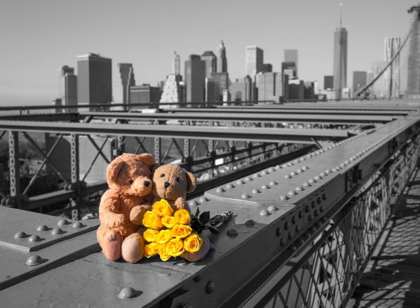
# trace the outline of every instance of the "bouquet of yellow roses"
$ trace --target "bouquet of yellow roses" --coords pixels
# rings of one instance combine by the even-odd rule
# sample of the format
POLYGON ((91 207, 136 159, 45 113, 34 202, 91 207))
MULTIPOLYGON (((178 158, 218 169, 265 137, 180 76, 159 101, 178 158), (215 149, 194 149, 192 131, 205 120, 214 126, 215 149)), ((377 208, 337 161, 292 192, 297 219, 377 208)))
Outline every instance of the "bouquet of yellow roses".
POLYGON ((176 257, 180 256, 186 251, 192 253, 198 252, 203 244, 203 239, 198 234, 201 230, 196 231, 192 228, 191 223, 195 218, 187 209, 180 209, 175 212, 166 200, 162 199, 153 204, 152 211, 147 211, 144 215, 143 224, 147 229, 143 232, 143 237, 146 242, 145 249, 145 257, 149 258, 155 255, 159 254, 162 261, 166 261, 171 257, 176 257))

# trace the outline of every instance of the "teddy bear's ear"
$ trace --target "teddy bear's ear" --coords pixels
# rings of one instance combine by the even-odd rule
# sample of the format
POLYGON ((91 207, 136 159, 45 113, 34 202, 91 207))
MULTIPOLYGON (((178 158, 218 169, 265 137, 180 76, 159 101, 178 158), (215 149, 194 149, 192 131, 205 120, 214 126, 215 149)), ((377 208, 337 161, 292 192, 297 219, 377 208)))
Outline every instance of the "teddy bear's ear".
POLYGON ((186 172, 187 186, 187 193, 192 193, 196 188, 196 180, 195 176, 191 173, 190 172, 186 172))
POLYGON ((109 184, 115 183, 118 177, 118 175, 123 166, 124 162, 125 161, 119 160, 114 160, 108 165, 107 170, 107 179, 109 184))
POLYGON ((136 160, 141 162, 147 166, 149 168, 151 168, 155 163, 155 159, 153 155, 146 153, 142 153, 144 154, 137 155, 135 158, 136 160))
POLYGON ((151 169, 151 171, 152 175, 153 175, 157 168, 161 167, 160 166, 158 163, 154 163, 151 169))

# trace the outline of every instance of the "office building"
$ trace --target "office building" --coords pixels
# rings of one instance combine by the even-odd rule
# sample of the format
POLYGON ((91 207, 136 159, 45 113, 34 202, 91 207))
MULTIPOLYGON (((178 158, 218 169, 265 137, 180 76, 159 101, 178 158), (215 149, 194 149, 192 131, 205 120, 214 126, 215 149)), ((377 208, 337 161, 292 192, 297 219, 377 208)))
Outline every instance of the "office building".
POLYGON ((361 90, 367 85, 367 72, 365 71, 354 71, 353 74, 353 87, 352 89, 353 97, 357 97, 356 96, 359 92, 361 90))
POLYGON ((227 73, 228 71, 227 61, 226 50, 223 40, 221 40, 221 43, 218 48, 217 53, 217 72, 220 73, 227 73))
POLYGON ((246 75, 252 77, 259 73, 263 71, 263 50, 259 48, 256 46, 247 46, 246 49, 246 75))
POLYGON ((265 72, 273 72, 273 69, 272 64, 268 63, 267 63, 263 64, 263 66, 262 71, 265 72))
MULTIPOLYGON (((66 66, 62 66, 59 70, 59 98, 62 105, 67 106, 74 106, 78 104, 77 83, 77 77, 74 73, 74 68, 66 66)), ((78 108, 70 108, 66 110, 68 111, 76 112, 78 108)))
POLYGON ((315 98, 314 83, 312 82, 304 82, 304 99, 309 101, 313 101, 315 98))
POLYGON ((178 74, 172 74, 168 75, 165 81, 163 88, 163 91, 160 100, 161 103, 166 103, 183 102, 184 100, 184 88, 182 82, 182 76, 178 74))
POLYGON ((305 92, 303 80, 295 79, 294 80, 290 80, 288 81, 289 85, 289 93, 288 93, 290 102, 291 101, 303 101, 305 92))
POLYGON ((296 74, 295 76, 297 79, 298 75, 298 50, 292 49, 288 49, 284 50, 284 62, 291 62, 295 64, 295 70, 296 74))
POLYGON ((122 104, 129 104, 130 102, 130 87, 135 85, 135 79, 134 74, 133 67, 131 63, 118 63, 122 87, 122 104))
POLYGON ((78 71, 77 85, 78 99, 78 104, 95 105, 110 105, 113 100, 112 93, 112 60, 93 53, 77 57, 78 71))
MULTIPOLYGON (((148 84, 143 84, 141 85, 135 85, 130 87, 130 104, 143 104, 156 103, 160 102, 161 96, 161 92, 159 87, 155 87, 151 86, 148 84)), ((136 106, 132 108, 138 108, 136 106)))
POLYGON ((324 90, 330 90, 334 89, 334 76, 327 75, 329 76, 324 76, 324 90))
POLYGON ((342 98, 342 93, 343 89, 347 87, 347 42, 348 34, 346 29, 340 26, 334 33, 334 75, 334 84, 335 96, 338 101, 342 98))
POLYGON ((180 56, 175 51, 174 54, 172 61, 172 74, 179 75, 180 75, 181 71, 180 67, 181 63, 180 62, 180 56))
POLYGON ((205 101, 208 102, 217 102, 221 101, 221 99, 219 87, 219 82, 216 78, 212 77, 208 77, 210 78, 205 78, 205 101))
POLYGON ((233 101, 251 101, 252 99, 253 84, 251 78, 247 76, 241 80, 237 79, 230 86, 231 97, 233 101))
POLYGON ((282 62, 282 73, 285 74, 286 70, 290 80, 291 79, 297 78, 297 70, 296 63, 294 62, 282 62))
POLYGON ((400 88, 400 55, 396 56, 396 55, 399 50, 401 46, 401 38, 397 37, 385 37, 385 47, 384 45, 385 62, 388 63, 394 58, 395 55, 396 57, 392 63, 387 69, 384 73, 384 93, 386 97, 391 98, 399 98, 401 93, 400 88))
POLYGON ((219 91, 220 99, 222 99, 224 91, 227 90, 229 90, 229 74, 226 72, 216 72, 218 73, 213 73, 211 74, 211 78, 218 82, 219 86, 218 85, 219 91))
POLYGON ((281 73, 265 72, 261 72, 256 75, 256 80, 257 96, 259 101, 274 101, 278 103, 284 99, 283 94, 283 82, 281 73))
POLYGON ((190 55, 189 60, 185 61, 185 75, 186 97, 186 102, 203 102, 205 99, 204 91, 205 89, 205 62, 200 59, 202 58, 198 55, 190 55))
POLYGON ((215 54, 211 51, 205 51, 201 57, 201 60, 205 62, 205 77, 207 78, 211 77, 211 74, 217 72, 217 59, 215 54))

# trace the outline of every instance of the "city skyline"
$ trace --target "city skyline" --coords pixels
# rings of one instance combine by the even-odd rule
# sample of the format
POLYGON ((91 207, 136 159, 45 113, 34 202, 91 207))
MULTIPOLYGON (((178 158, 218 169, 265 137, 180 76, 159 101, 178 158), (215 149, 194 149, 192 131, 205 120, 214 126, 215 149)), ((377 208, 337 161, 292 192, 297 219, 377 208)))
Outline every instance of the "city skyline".
MULTIPOLYGON (((299 76, 304 80, 317 80, 322 84, 324 75, 328 75, 332 70, 333 41, 332 34, 339 24, 339 1, 326 0, 326 6, 319 7, 309 1, 279 4, 274 1, 268 1, 262 7, 251 1, 243 1, 241 13, 227 13, 234 4, 226 3, 226 12, 217 11, 217 3, 210 6, 205 14, 209 20, 217 17, 217 22, 208 31, 200 26, 195 28, 190 26, 201 21, 199 6, 192 8, 181 14, 172 35, 169 30, 170 14, 183 11, 176 4, 164 1, 163 5, 128 2, 123 5, 128 11, 121 16, 117 14, 116 3, 103 1, 104 7, 99 8, 94 2, 85 5, 62 3, 58 4, 44 0, 35 4, 29 3, 22 8, 12 1, 3 1, 0 19, 0 42, 4 48, 0 62, 0 104, 47 104, 56 96, 57 88, 56 69, 64 65, 76 67, 76 55, 97 52, 112 59, 114 63, 132 63, 136 73, 137 84, 149 83, 153 86, 170 74, 173 50, 180 54, 181 59, 187 59, 190 54, 201 54, 208 49, 217 53, 217 46, 222 38, 228 51, 229 73, 232 80, 244 77, 243 68, 245 61, 244 47, 255 45, 264 50, 264 62, 273 64, 273 72, 281 71, 282 54, 285 49, 296 49, 299 53, 299 76), (262 26, 250 17, 263 10, 266 14, 262 26), (150 27, 150 16, 145 16, 151 11, 158 11, 162 14, 150 27), (131 18, 134 6, 140 6, 143 18, 131 18), (310 14, 310 20, 296 24, 293 20, 310 14), (274 18, 275 8, 282 8, 279 18, 274 18), (143 39, 137 44, 132 35, 140 35, 143 39), (165 34, 167 39, 157 43, 157 38, 165 34), (132 26, 133 31, 127 31, 127 19, 132 26), (120 33, 123 24, 126 35, 120 33), (30 45, 31 57, 26 56, 30 45), (79 32, 89 26, 89 31, 79 32), (58 13, 67 12, 66 17, 58 13), (106 20, 114 21, 111 26, 106 20)), ((417 2, 405 0, 397 4, 390 1, 373 1, 366 3, 360 1, 344 2, 344 25, 350 34, 348 56, 348 85, 352 83, 351 71, 368 70, 372 63, 382 58, 384 36, 404 36, 408 30, 409 22, 408 8, 417 2), (371 27, 373 11, 379 27, 371 27), (364 11, 358 8, 363 3, 364 11), (379 4, 382 10, 376 10, 379 4)), ((405 49, 401 58, 401 75, 403 84, 406 78, 407 58, 405 49)), ((119 81, 119 73, 114 65, 112 80, 114 87, 119 81)))

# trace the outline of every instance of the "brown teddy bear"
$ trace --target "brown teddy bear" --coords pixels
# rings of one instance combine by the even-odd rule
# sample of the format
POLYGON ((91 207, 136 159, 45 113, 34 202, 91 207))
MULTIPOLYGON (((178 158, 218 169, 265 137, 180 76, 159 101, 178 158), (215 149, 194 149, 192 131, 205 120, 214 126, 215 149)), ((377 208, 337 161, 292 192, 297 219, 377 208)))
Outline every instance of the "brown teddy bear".
POLYGON ((112 260, 116 260, 122 257, 128 262, 133 263, 138 261, 143 257, 144 249, 144 242, 141 233, 141 222, 146 211, 151 210, 151 202, 153 198, 152 190, 153 186, 152 175, 151 169, 157 167, 154 157, 149 154, 143 154, 139 155, 131 154, 123 154, 112 161, 107 168, 107 180, 109 188, 102 196, 99 208, 99 217, 101 224, 97 231, 97 238, 99 243, 106 258, 112 260))
MULTIPOLYGON (((196 187, 196 179, 192 173, 186 171, 177 165, 169 164, 154 168, 153 177, 153 186, 154 202, 164 199, 171 205, 174 211, 181 209, 186 209, 191 212, 191 211, 186 200, 186 194, 194 191, 196 187)), ((210 242, 208 238, 203 238, 204 242, 200 250, 195 253, 184 252, 181 256, 184 259, 192 262, 200 260, 204 257, 210 248, 210 242)))

